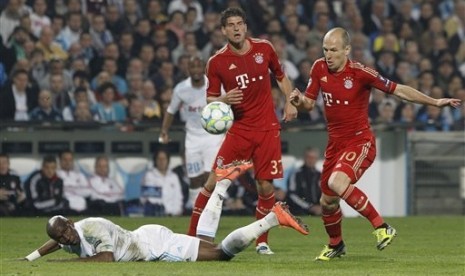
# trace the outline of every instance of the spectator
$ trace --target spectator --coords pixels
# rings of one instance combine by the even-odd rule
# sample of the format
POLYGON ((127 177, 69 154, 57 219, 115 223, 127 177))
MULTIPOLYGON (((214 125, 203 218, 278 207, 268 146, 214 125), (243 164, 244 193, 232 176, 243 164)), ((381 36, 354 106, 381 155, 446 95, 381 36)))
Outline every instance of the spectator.
POLYGON ((33 6, 33 12, 28 16, 30 16, 31 24, 32 31, 34 36, 37 38, 40 36, 41 31, 44 26, 51 26, 51 22, 50 18, 46 15, 47 9, 47 1, 45 0, 35 0, 33 6))
POLYGON ((422 123, 421 125, 417 127, 417 130, 430 131, 448 131, 450 130, 450 126, 447 122, 446 118, 443 113, 443 111, 440 107, 432 106, 428 105, 427 107, 426 105, 426 111, 418 117, 418 121, 422 123))
POLYGON ((159 102, 156 100, 157 96, 157 92, 155 87, 152 81, 150 80, 145 80, 142 86, 142 92, 141 94, 144 105, 144 116, 145 116, 150 119, 153 120, 161 121, 161 108, 159 102))
POLYGON ((142 45, 151 43, 151 27, 150 22, 147 18, 142 18, 137 21, 135 31, 133 35, 134 37, 134 42, 133 49, 135 53, 139 53, 141 49, 142 45))
POLYGON ((68 50, 73 43, 78 42, 83 31, 83 23, 82 14, 78 12, 72 12, 74 13, 69 13, 67 17, 67 24, 64 28, 58 35, 57 40, 61 41, 63 49, 68 50))
POLYGON ((26 204, 32 215, 45 215, 49 216, 55 214, 62 214, 68 212, 68 202, 64 196, 64 190, 63 181, 57 174, 57 162, 54 156, 48 155, 43 158, 41 169, 33 172, 25 182, 24 187, 26 194, 26 204))
POLYGON ((11 54, 13 54, 16 61, 19 60, 28 58, 26 54, 26 43, 32 41, 30 34, 28 33, 26 29, 20 26, 17 26, 13 31, 12 35, 10 37, 9 42, 10 50, 11 54))
MULTIPOLYGON (((116 60, 112 58, 105 58, 103 62, 102 71, 108 73, 112 83, 115 85, 117 91, 122 95, 124 95, 128 93, 128 86, 126 81, 124 78, 117 74, 118 70, 118 65, 116 60)), ((97 90, 97 81, 96 76, 91 82, 91 88, 95 90, 96 88, 97 90)), ((117 47, 115 43, 114 47, 117 47)))
POLYGON ((64 83, 63 76, 60 74, 52 74, 49 76, 50 82, 50 90, 52 97, 53 105, 58 111, 62 112, 65 107, 71 103, 71 101, 72 95, 70 95, 69 90, 66 89, 64 83))
POLYGON ((176 11, 182 12, 180 13, 186 14, 189 8, 194 8, 197 12, 197 16, 195 20, 199 24, 203 22, 203 11, 202 7, 199 2, 200 1, 194 0, 172 0, 168 6, 168 13, 171 17, 176 11))
POLYGON ((23 208, 24 201, 26 197, 22 189, 19 177, 10 170, 10 163, 9 156, 6 154, 0 153, 0 217, 7 216, 11 216, 20 215, 23 208))
POLYGON ((93 46, 99 54, 99 55, 103 55, 103 52, 106 45, 113 42, 114 41, 113 36, 110 31, 107 28, 106 30, 105 19, 103 15, 94 15, 91 22, 91 26, 89 32, 92 38, 92 44, 93 46))
POLYGON ((106 82, 98 87, 98 93, 101 99, 101 101, 97 104, 96 108, 100 119, 104 122, 122 122, 126 120, 126 112, 122 104, 116 101, 116 97, 117 93, 116 88, 112 83, 106 82))
POLYGON ((169 168, 170 156, 167 150, 161 149, 154 153, 153 158, 154 167, 148 171, 144 177, 141 188, 141 202, 144 207, 144 215, 149 216, 162 216, 166 215, 175 216, 180 216, 183 212, 183 196, 180 181, 176 174, 169 168))
POLYGON ((400 115, 398 120, 397 121, 409 131, 411 131, 415 130, 416 119, 415 116, 415 107, 413 103, 407 102, 406 103, 402 103, 398 108, 400 108, 400 115))
POLYGON ((136 97, 131 97, 129 100, 129 105, 127 109, 127 113, 128 115, 126 119, 126 123, 130 126, 135 126, 150 122, 151 121, 149 117, 145 116, 144 111, 144 102, 140 99, 136 97))
POLYGON ((73 94, 74 98, 69 105, 64 108, 62 114, 64 121, 97 121, 99 117, 98 116, 93 104, 90 100, 85 88, 81 86, 74 90, 73 94), (86 104, 80 104, 81 102, 86 104), (78 114, 78 117, 75 116, 78 114))
POLYGON ((94 113, 88 102, 84 101, 83 101, 76 103, 76 107, 73 113, 73 121, 76 122, 82 122, 86 123, 95 122, 99 119, 98 115, 94 113))
POLYGON ((3 43, 6 45, 10 36, 13 32, 14 28, 19 25, 20 17, 24 14, 21 10, 21 0, 9 0, 7 5, 0 15, 0 35, 3 39, 3 43))
MULTIPOLYGON (((221 29, 217 28, 218 29, 215 29, 210 33, 209 40, 205 45, 203 48, 198 48, 201 49, 202 60, 207 60, 212 56, 225 45, 225 40, 223 34, 222 35, 221 29)), ((198 38, 196 38, 197 45, 199 45, 198 41, 198 38)))
POLYGON ((294 172, 288 181, 287 201, 291 210, 295 214, 299 214, 303 215, 308 214, 317 216, 321 216, 322 211, 319 200, 321 195, 319 184, 321 176, 321 171, 316 168, 316 164, 320 156, 319 150, 315 148, 307 148, 304 152, 304 164, 294 172))
POLYGON ((109 157, 102 155, 97 157, 95 161, 94 174, 90 177, 89 182, 92 190, 90 197, 88 211, 91 215, 99 215, 120 216, 124 214, 123 202, 124 198, 124 187, 113 178, 110 177, 109 157))
POLYGON ((123 19, 125 26, 124 30, 125 29, 129 30, 134 31, 136 23, 141 16, 141 14, 138 3, 136 0, 127 0, 125 1, 124 2, 124 12, 123 19))
POLYGON ((307 49, 309 45, 310 30, 308 26, 304 24, 299 24, 296 30, 296 35, 294 43, 288 45, 286 48, 289 58, 294 64, 298 64, 305 58, 306 58, 307 53, 307 49))
POLYGON ((28 87, 29 83, 29 79, 28 72, 24 70, 16 70, 12 75, 13 84, 7 85, 4 89, 0 94, 0 101, 1 105, 0 112, 0 120, 5 120, 26 121, 30 119, 28 113, 38 105, 38 98, 36 90, 32 89, 28 87))
POLYGON ((148 43, 141 45, 140 52, 139 50, 138 56, 142 62, 144 68, 144 72, 147 72, 148 75, 152 75, 156 73, 157 69, 157 66, 155 60, 155 51, 153 45, 149 43, 148 43))
POLYGON ((88 181, 84 174, 74 167, 74 155, 71 151, 67 150, 60 153, 59 158, 60 169, 57 170, 57 174, 63 181, 64 196, 68 201, 70 210, 77 214, 81 214, 87 210, 87 199, 92 192, 88 181))
POLYGON ((124 96, 128 99, 131 98, 142 98, 142 96, 143 76, 140 74, 129 74, 131 75, 127 75, 126 79, 127 79, 129 87, 128 88, 129 93, 124 96))
POLYGON ((111 4, 106 7, 104 15, 105 15, 105 23, 107 28, 113 35, 116 41, 118 41, 121 37, 122 32, 124 32, 126 26, 125 25, 124 21, 121 16, 118 9, 118 6, 114 4, 111 4))
POLYGON ((74 89, 78 88, 82 88, 86 91, 88 99, 91 105, 95 105, 97 102, 95 94, 90 88, 89 77, 86 71, 75 71, 73 74, 72 78, 73 82, 73 87, 74 89))
POLYGON ((162 5, 162 1, 158 0, 149 0, 147 4, 147 17, 149 20, 151 24, 152 28, 156 27, 167 22, 168 21, 168 17, 164 12, 164 2, 162 5))
POLYGON ((39 40, 35 46, 43 51, 45 60, 48 61, 55 59, 68 60, 68 53, 64 50, 60 44, 54 41, 55 34, 52 28, 48 26, 44 26, 40 34, 39 40))
POLYGON ((41 90, 38 96, 38 106, 31 111, 29 115, 30 121, 53 122, 57 122, 63 120, 61 113, 53 105, 53 100, 51 92, 47 90, 41 90))
POLYGON ((73 85, 72 76, 70 72, 65 68, 65 64, 64 60, 58 58, 54 58, 48 62, 48 72, 43 79, 39 80, 38 81, 40 88, 43 89, 52 90, 51 83, 52 75, 60 75, 63 87, 59 88, 65 91, 69 91, 73 85))
POLYGON ((207 12, 204 16, 204 20, 202 23, 201 27, 196 31, 195 31, 197 46, 199 49, 203 49, 208 42, 210 41, 211 37, 211 35, 215 29, 219 29, 219 16, 217 12, 215 12, 209 11, 211 12, 207 12))
POLYGON ((394 118, 396 107, 396 103, 394 99, 390 98, 384 98, 378 105, 378 111, 379 115, 374 121, 374 123, 379 124, 387 124, 385 125, 391 124, 394 122, 394 118))

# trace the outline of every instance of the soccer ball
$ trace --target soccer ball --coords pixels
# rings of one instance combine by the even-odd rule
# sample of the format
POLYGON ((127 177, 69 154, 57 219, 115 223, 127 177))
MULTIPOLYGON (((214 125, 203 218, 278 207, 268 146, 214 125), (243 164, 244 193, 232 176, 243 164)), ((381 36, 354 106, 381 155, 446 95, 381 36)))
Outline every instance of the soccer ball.
POLYGON ((208 132, 212 134, 223 134, 233 125, 234 115, 230 105, 223 102, 216 101, 208 104, 204 107, 201 113, 201 123, 204 129, 208 132))

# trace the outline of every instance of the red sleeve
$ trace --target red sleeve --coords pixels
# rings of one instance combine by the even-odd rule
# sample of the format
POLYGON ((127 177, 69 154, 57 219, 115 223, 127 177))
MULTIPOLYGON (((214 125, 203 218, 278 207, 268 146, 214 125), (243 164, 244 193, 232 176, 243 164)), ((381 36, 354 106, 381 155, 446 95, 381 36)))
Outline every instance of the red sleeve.
POLYGON ((283 67, 280 62, 276 52, 274 48, 271 43, 267 41, 268 48, 270 60, 269 64, 269 68, 274 75, 277 80, 280 81, 284 78, 285 74, 283 70, 283 67))
POLYGON ((221 95, 221 81, 217 73, 218 69, 215 68, 215 64, 213 60, 213 58, 210 58, 206 66, 206 75, 208 80, 207 87, 207 97, 217 97, 221 95))
POLYGON ((310 71, 309 75, 309 79, 305 93, 305 96, 311 99, 316 100, 318 96, 319 90, 320 92, 320 87, 318 74, 320 70, 319 69, 320 65, 321 67, 321 61, 320 63, 318 59, 317 61, 315 61, 310 71))
POLYGON ((360 70, 361 78, 364 82, 368 84, 369 86, 374 87, 386 93, 391 94, 393 93, 396 88, 397 85, 398 84, 384 77, 377 71, 371 68, 365 66, 360 70))

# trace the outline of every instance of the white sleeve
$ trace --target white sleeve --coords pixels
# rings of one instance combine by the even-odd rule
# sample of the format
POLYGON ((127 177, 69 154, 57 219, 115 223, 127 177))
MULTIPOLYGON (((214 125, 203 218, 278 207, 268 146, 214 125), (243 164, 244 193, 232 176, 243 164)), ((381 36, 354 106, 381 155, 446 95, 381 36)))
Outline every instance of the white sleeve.
POLYGON ((177 84, 173 90, 173 93, 171 101, 168 107, 167 108, 167 112, 174 115, 175 114, 179 111, 181 104, 182 106, 182 101, 180 96, 180 92, 179 83, 178 86, 177 84))

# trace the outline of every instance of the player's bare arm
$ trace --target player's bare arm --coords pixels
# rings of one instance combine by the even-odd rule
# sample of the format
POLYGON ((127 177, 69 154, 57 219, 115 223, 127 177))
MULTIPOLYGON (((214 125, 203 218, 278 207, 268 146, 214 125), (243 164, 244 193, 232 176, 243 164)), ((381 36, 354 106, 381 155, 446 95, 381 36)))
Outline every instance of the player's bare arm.
POLYGON ((33 261, 38 258, 54 252, 60 249, 61 248, 57 242, 51 239, 51 240, 48 241, 39 248, 24 258, 24 260, 31 261, 33 261))
POLYGON ((159 138, 159 142, 165 144, 169 142, 169 130, 172 124, 174 117, 174 115, 168 112, 166 112, 164 116, 161 130, 159 138))
POLYGON ((105 252, 100 252, 95 255, 89 257, 83 258, 76 258, 58 259, 49 260, 47 261, 56 262, 115 262, 113 252, 109 252, 107 251, 105 252))
POLYGON ((419 91, 409 86, 398 84, 394 92, 394 96, 395 95, 405 100, 412 102, 440 107, 449 106, 456 108, 461 105, 461 99, 447 98, 435 99, 430 97, 419 91))
POLYGON ((298 108, 299 110, 303 111, 307 110, 308 111, 312 110, 315 104, 315 101, 311 99, 306 97, 301 93, 299 89, 295 88, 291 93, 289 96, 290 103, 294 106, 298 108))
POLYGON ((207 103, 209 103, 215 101, 220 101, 230 105, 239 104, 242 102, 243 98, 243 92, 237 86, 226 93, 218 97, 213 97, 211 96, 207 97, 207 103))
POLYGON ((297 110, 295 106, 290 103, 290 97, 289 97, 292 92, 292 85, 288 77, 286 76, 285 75, 283 79, 277 81, 279 87, 283 94, 285 95, 286 103, 284 107, 284 111, 283 118, 284 122, 288 122, 291 121, 297 117, 297 110))

